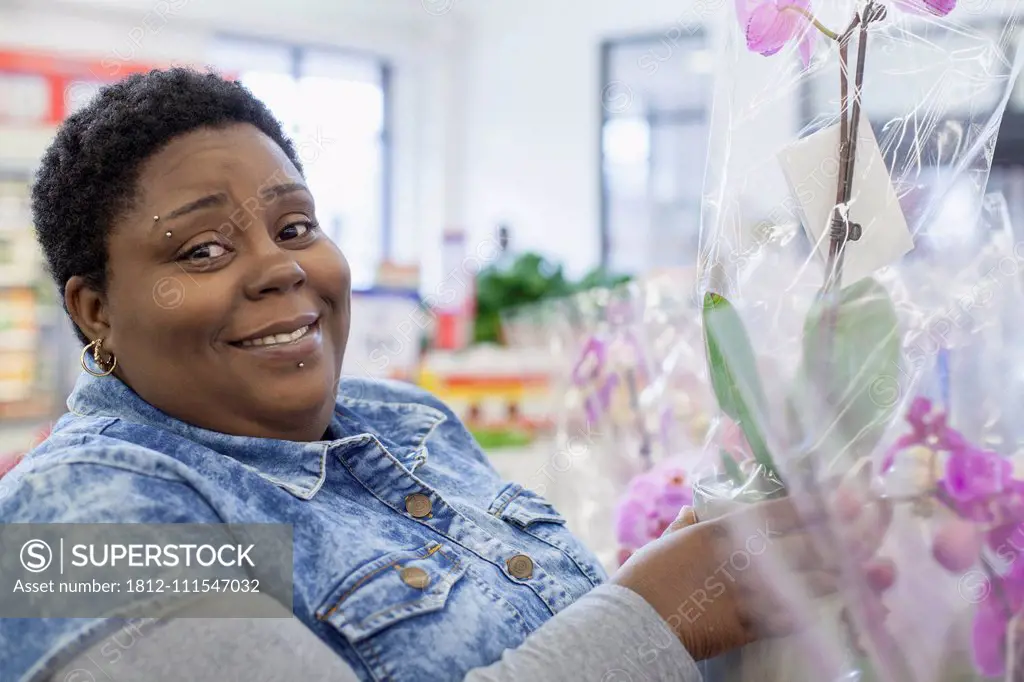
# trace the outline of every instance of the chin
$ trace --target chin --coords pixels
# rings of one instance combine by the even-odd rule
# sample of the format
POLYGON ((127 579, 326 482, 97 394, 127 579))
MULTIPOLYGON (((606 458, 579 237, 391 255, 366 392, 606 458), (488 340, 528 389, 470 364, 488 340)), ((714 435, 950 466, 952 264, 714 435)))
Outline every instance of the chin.
POLYGON ((295 367, 291 371, 277 373, 277 376, 254 382, 253 391, 258 402, 266 404, 267 408, 279 414, 293 414, 299 419, 333 411, 336 399, 337 379, 329 368, 318 362, 312 368, 308 362, 303 368, 295 367))

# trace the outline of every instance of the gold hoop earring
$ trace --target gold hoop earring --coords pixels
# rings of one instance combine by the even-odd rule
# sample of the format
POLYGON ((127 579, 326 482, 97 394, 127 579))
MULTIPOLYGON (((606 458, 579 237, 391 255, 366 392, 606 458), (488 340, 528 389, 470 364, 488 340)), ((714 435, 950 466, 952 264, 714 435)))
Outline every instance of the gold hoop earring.
POLYGON ((100 353, 103 339, 99 338, 85 346, 83 349, 80 361, 84 370, 91 375, 97 377, 105 377, 111 375, 117 366, 117 360, 116 356, 110 355, 111 360, 105 361, 101 360, 100 353), (99 372, 91 368, 86 358, 90 349, 92 349, 93 359, 97 367, 104 368, 109 362, 109 368, 102 372, 99 372))

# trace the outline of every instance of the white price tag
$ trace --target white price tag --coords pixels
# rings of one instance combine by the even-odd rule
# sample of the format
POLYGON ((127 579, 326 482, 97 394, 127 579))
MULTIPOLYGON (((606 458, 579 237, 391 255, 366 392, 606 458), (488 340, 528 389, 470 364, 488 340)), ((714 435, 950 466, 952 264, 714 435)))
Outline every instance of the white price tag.
MULTIPOLYGON (((865 120, 859 126, 851 196, 849 204, 850 221, 862 225, 862 237, 857 241, 848 241, 845 250, 842 284, 848 286, 897 261, 914 248, 913 239, 873 132, 865 120)), ((840 128, 838 124, 817 132, 789 146, 778 156, 791 191, 798 205, 804 227, 823 260, 827 259, 830 243, 828 233, 835 204, 839 169, 840 128)))

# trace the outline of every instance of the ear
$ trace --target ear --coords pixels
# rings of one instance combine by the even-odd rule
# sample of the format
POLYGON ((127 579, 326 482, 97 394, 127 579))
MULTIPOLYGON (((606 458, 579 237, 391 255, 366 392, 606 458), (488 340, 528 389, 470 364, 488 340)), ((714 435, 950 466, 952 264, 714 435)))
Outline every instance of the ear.
POLYGON ((69 279, 65 287, 64 294, 65 305, 73 321, 91 341, 102 338, 106 341, 110 334, 110 330, 106 298, 102 293, 87 283, 86 279, 80 276, 74 276, 69 279))

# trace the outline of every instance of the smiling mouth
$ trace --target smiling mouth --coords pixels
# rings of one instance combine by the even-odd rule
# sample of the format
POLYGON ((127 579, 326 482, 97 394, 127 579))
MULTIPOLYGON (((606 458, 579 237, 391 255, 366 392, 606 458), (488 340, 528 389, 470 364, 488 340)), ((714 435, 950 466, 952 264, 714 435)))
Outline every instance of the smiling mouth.
POLYGON ((296 343, 317 329, 320 320, 318 320, 311 324, 303 326, 290 332, 273 334, 257 338, 243 340, 230 344, 242 348, 269 347, 274 347, 296 343))

